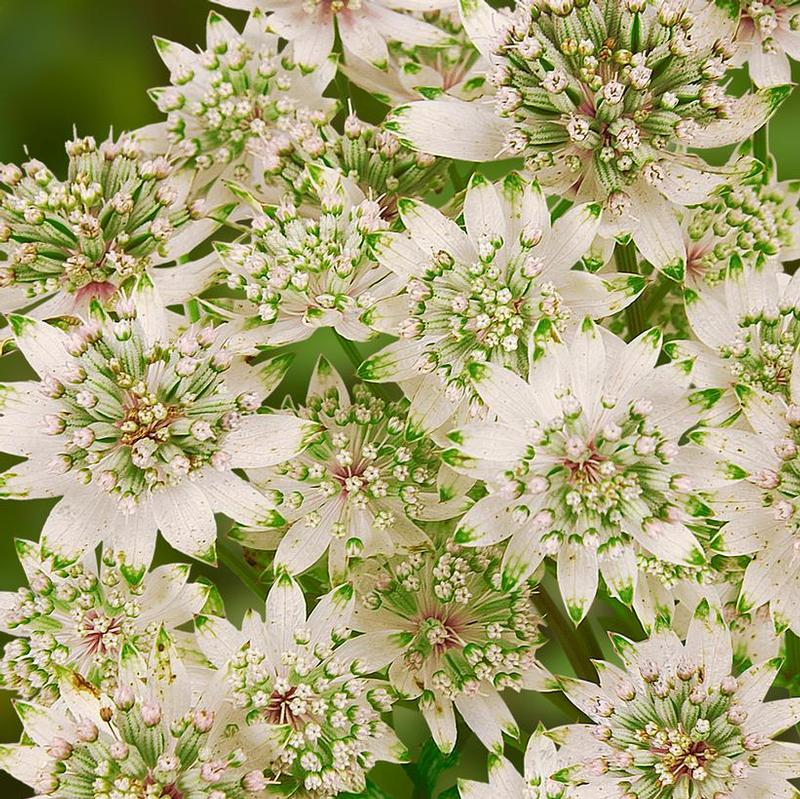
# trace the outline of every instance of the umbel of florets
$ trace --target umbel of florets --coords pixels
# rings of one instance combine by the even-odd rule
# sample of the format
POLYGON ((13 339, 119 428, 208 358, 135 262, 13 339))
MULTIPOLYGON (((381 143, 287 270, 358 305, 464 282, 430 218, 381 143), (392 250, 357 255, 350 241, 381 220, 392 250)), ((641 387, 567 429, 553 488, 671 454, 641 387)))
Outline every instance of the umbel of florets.
MULTIPOLYGON (((55 557, 45 557, 36 543, 20 539, 15 542, 17 553, 26 574, 28 585, 0 594, 0 630, 15 637, 5 647, 0 665, 3 687, 14 691, 24 699, 50 706, 59 696, 59 681, 70 672, 75 672, 88 682, 107 692, 116 689, 122 648, 140 652, 150 651, 161 628, 170 630, 186 622, 201 609, 209 593, 208 585, 188 583, 189 565, 171 564, 158 567, 136 586, 128 583, 113 552, 104 550, 99 569, 93 554, 80 562, 58 567, 55 557)), ((174 632, 176 639, 187 643, 187 633, 174 632)))
POLYGON ((247 329, 246 336, 254 342, 277 345, 304 340, 320 327, 331 327, 350 340, 366 340, 374 334, 359 318, 377 300, 397 293, 400 281, 384 267, 377 264, 373 252, 373 234, 388 227, 380 203, 365 196, 351 180, 332 170, 323 168, 310 171, 320 207, 318 215, 306 215, 288 199, 277 205, 263 206, 245 191, 242 196, 256 208, 250 240, 235 244, 217 243, 217 251, 228 272, 227 283, 229 288, 243 291, 247 302, 236 306, 236 314, 247 329))
POLYGON ((251 14, 241 34, 222 15, 212 12, 208 19, 206 48, 196 53, 181 45, 162 39, 155 39, 160 56, 170 70, 172 86, 152 89, 151 95, 161 111, 167 114, 167 123, 150 130, 174 146, 174 155, 186 165, 218 174, 230 166, 236 168, 236 179, 251 178, 256 181, 281 174, 291 183, 301 169, 306 156, 318 155, 325 145, 320 131, 333 116, 337 103, 321 96, 336 68, 332 61, 307 76, 292 62, 289 53, 281 50, 278 36, 266 32, 264 15, 257 11, 251 14))
MULTIPOLYGON (((80 796, 89 799, 185 799, 244 799, 263 795, 270 781, 263 770, 269 761, 269 746, 250 735, 247 727, 223 702, 212 672, 198 672, 192 681, 201 689, 195 698, 184 668, 170 655, 171 662, 154 662, 155 656, 141 665, 131 663, 129 667, 147 669, 147 677, 123 682, 110 694, 100 694, 79 680, 65 680, 62 690, 66 700, 54 710, 21 701, 16 707, 27 734, 25 742, 2 747, 0 762, 4 768, 34 788, 37 794, 56 797, 80 796)), ((158 648, 168 647, 166 636, 160 635, 158 648)))
POLYGON ((132 136, 124 135, 116 140, 110 137, 98 145, 92 137, 76 138, 65 145, 69 159, 67 178, 60 181, 44 163, 31 158, 20 166, 9 164, 0 167, 0 248, 8 256, 0 271, 0 292, 4 308, 17 308, 54 296, 47 308, 50 316, 82 310, 92 298, 109 299, 124 279, 139 275, 152 266, 171 259, 170 243, 180 231, 205 214, 203 201, 189 198, 187 181, 174 178, 173 169, 166 157, 146 155, 132 136))
POLYGON ((742 267, 759 269, 770 261, 782 262, 793 259, 800 250, 800 213, 797 207, 797 192, 787 184, 770 181, 751 180, 732 183, 721 188, 703 204, 686 212, 684 229, 687 240, 687 282, 717 285, 725 280, 731 269, 738 272, 742 267))
POLYGON ((650 182, 659 181, 657 162, 690 144, 699 128, 730 115, 730 99, 720 84, 733 51, 731 45, 698 25, 684 4, 669 2, 651 4, 641 0, 609 3, 592 0, 539 0, 520 4, 508 29, 496 46, 497 63, 492 78, 498 89, 496 102, 500 113, 516 122, 507 144, 511 151, 523 155, 545 183, 556 182, 560 187, 581 186, 599 200, 598 194, 613 197, 641 175, 650 182))

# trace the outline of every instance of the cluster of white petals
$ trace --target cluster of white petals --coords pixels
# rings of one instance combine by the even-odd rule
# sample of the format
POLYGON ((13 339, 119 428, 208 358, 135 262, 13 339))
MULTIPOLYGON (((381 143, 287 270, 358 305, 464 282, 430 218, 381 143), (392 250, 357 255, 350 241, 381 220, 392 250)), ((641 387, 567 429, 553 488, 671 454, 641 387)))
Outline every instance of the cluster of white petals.
POLYGON ((770 155, 767 126, 792 88, 792 59, 800 56, 800 6, 781 0, 218 0, 197 49, 155 37, 169 83, 149 92, 162 121, 98 141, 73 134, 65 176, 34 157, 0 166, 0 375, 0 484, 0 500, 40 500, 41 529, 13 530, 24 583, 0 594, 0 687, 12 693, 23 730, 19 743, 0 744, 0 767, 44 799, 388 799, 407 795, 460 799, 793 799, 800 770, 800 547, 800 187, 770 155))

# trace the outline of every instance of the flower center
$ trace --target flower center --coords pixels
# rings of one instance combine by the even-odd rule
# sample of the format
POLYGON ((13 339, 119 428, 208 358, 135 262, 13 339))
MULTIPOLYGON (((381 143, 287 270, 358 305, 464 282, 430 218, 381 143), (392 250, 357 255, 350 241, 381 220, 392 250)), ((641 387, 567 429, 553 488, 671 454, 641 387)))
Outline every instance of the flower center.
POLYGON ((706 766, 717 757, 717 752, 704 740, 688 735, 679 727, 675 729, 662 729, 650 736, 649 751, 661 760, 654 765, 658 776, 658 784, 662 787, 676 784, 683 778, 700 781, 704 780, 707 775, 706 766))
POLYGON ((92 609, 84 616, 80 630, 87 652, 93 655, 103 655, 114 654, 119 650, 120 638, 123 632, 122 619, 117 617, 108 617, 103 613, 92 609))

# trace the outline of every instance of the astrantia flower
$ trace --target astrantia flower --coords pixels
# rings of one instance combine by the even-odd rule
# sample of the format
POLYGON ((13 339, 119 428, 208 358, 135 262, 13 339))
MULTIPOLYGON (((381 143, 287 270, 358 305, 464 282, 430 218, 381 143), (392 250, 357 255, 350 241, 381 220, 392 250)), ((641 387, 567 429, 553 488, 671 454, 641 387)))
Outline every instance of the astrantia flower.
MULTIPOLYGON (((465 480, 456 476, 441 460, 441 451, 428 437, 408 436, 408 401, 386 402, 362 384, 355 384, 351 398, 343 381, 328 362, 320 358, 311 381, 305 406, 297 414, 318 424, 323 432, 305 452, 269 469, 249 470, 248 476, 269 495, 278 494, 283 500, 278 509, 292 523, 277 548, 274 562, 295 575, 311 567, 327 550, 329 571, 335 580, 344 574, 349 557, 372 557, 379 553, 389 554, 428 542, 425 532, 417 525, 418 520, 442 520, 457 516, 471 504, 463 494, 465 480)), ((244 534, 249 545, 259 547, 259 532, 254 530, 244 534)))
POLYGON ((414 199, 400 200, 399 213, 408 233, 384 233, 376 246, 379 262, 398 276, 406 292, 378 303, 364 318, 374 328, 400 336, 399 340, 365 361, 358 374, 369 381, 398 381, 413 397, 411 416, 415 425, 431 430, 475 403, 470 367, 484 362, 504 365, 524 376, 535 342, 559 336, 587 315, 597 319, 615 313, 633 301, 643 289, 644 279, 637 275, 611 273, 595 274, 571 269, 591 246, 599 225, 599 206, 584 203, 571 209, 552 226, 544 196, 537 186, 512 173, 496 187, 477 173, 472 179, 464 203, 465 231, 439 211, 414 199))
POLYGON ((800 544, 800 388, 798 384, 799 370, 795 368, 786 398, 777 394, 768 394, 755 386, 737 385, 736 390, 749 430, 736 427, 702 429, 692 433, 692 439, 709 451, 707 461, 698 465, 703 482, 711 489, 716 488, 713 505, 718 518, 728 520, 713 545, 725 555, 753 555, 744 577, 738 604, 741 611, 748 611, 769 602, 774 621, 781 631, 788 626, 800 633, 800 589, 796 578, 800 544))
POLYGON ((736 22, 705 8, 693 15, 682 4, 666 0, 654 3, 637 0, 615 3, 550 0, 518 3, 511 22, 480 0, 462 3, 462 20, 474 43, 494 65, 490 78, 498 88, 494 110, 490 105, 439 100, 414 103, 396 111, 392 125, 415 144, 432 153, 481 161, 495 160, 502 153, 521 156, 543 185, 556 193, 573 191, 578 199, 602 203, 607 232, 628 231, 647 260, 677 279, 682 276, 685 260, 670 202, 686 205, 700 203, 722 179, 696 156, 686 155, 685 147, 706 148, 741 142, 763 125, 788 92, 788 86, 738 98, 729 97, 722 83, 733 48, 729 40, 736 22))
POLYGON ((540 690, 553 687, 551 678, 536 661, 536 651, 544 641, 540 628, 542 620, 532 603, 533 589, 525 582, 507 591, 501 586, 499 551, 491 549, 464 549, 450 542, 432 549, 424 549, 383 563, 374 575, 365 575, 360 581, 363 594, 353 625, 366 633, 371 649, 388 653, 390 661, 389 679, 402 697, 416 699, 439 749, 449 753, 456 743, 456 710, 485 746, 498 754, 503 751, 503 733, 517 738, 519 730, 499 692, 506 688, 540 690))
MULTIPOLYGON (((692 329, 699 341, 674 341, 667 344, 667 352, 690 376, 697 386, 733 386, 736 382, 753 386, 789 399, 800 340, 800 277, 777 273, 773 265, 768 264, 761 268, 729 269, 726 280, 717 287, 700 286, 685 292, 685 310, 692 329)), ((739 407, 731 395, 724 408, 730 414, 739 407)))
POLYGON ((781 0, 740 0, 728 5, 721 5, 725 10, 739 15, 736 39, 740 46, 740 54, 737 61, 747 62, 750 79, 760 88, 791 83, 791 59, 800 59, 800 14, 794 3, 781 0))
POLYGON ((512 763, 505 757, 490 755, 488 767, 488 783, 460 779, 457 783, 461 799, 571 799, 572 795, 569 786, 565 784, 561 772, 569 766, 554 743, 540 726, 531 736, 526 747, 523 760, 523 772, 521 776, 512 763), (559 782, 552 778, 559 776, 559 782))
POLYGON ((15 639, 6 645, 0 667, 3 687, 13 690, 26 699, 48 705, 58 697, 58 682, 70 670, 106 692, 116 688, 121 650, 126 646, 146 655, 151 650, 160 629, 165 629, 173 638, 186 644, 182 636, 189 636, 173 629, 192 619, 202 608, 209 594, 209 585, 188 582, 190 567, 184 563, 161 566, 149 573, 139 585, 132 587, 123 578, 113 554, 104 552, 99 570, 95 554, 91 553, 81 562, 60 568, 32 542, 17 539, 16 550, 30 586, 0 594, 0 628, 15 639))
POLYGON ((591 720, 590 724, 571 726, 558 731, 565 743, 559 755, 577 765, 569 770, 570 778, 584 782, 569 795, 578 799, 646 797, 653 799, 751 799, 755 797, 790 797, 796 793, 786 781, 800 775, 800 747, 772 740, 800 720, 800 700, 794 698, 764 703, 764 698, 781 664, 775 660, 760 663, 737 677, 732 672, 731 636, 718 613, 702 602, 697 610, 684 645, 672 631, 657 632, 648 640, 637 644, 618 636, 613 637, 624 668, 600 661, 597 665, 601 685, 566 678, 562 681, 566 695, 591 720))
MULTIPOLYGON (((254 735, 230 704, 225 703, 220 679, 207 672, 199 691, 193 692, 191 679, 172 653, 148 660, 141 675, 131 665, 127 677, 109 697, 76 680, 62 685, 62 702, 50 708, 25 702, 15 704, 27 738, 24 743, 0 746, 0 768, 31 787, 39 796, 129 799, 156 798, 243 799, 264 795, 270 781, 263 771, 270 754, 268 742, 254 735)), ((162 634, 160 644, 168 646, 162 634)))
POLYGON ((788 262, 800 256, 800 212, 797 207, 800 192, 796 183, 770 181, 765 183, 759 178, 753 181, 734 183, 719 189, 706 203, 685 212, 683 226, 687 249, 686 281, 691 286, 713 285, 725 278, 729 266, 759 267, 768 262, 788 262))
POLYGON ((394 701, 385 682, 363 677, 386 665, 389 659, 385 652, 371 647, 369 635, 347 640, 354 601, 352 588, 343 585, 322 598, 308 617, 301 588, 285 574, 278 576, 268 595, 264 620, 253 614, 246 615, 241 632, 221 617, 198 618, 198 643, 209 659, 227 675, 227 694, 257 728, 259 737, 270 740, 278 752, 272 766, 282 794, 304 799, 327 799, 343 792, 359 793, 365 789, 365 775, 377 760, 404 761, 408 754, 396 735, 381 718, 394 701))
POLYGON ((216 243, 217 251, 228 274, 227 287, 243 291, 245 302, 234 303, 230 317, 244 325, 246 341, 278 345, 303 341, 321 327, 332 327, 348 340, 366 340, 375 333, 360 320, 361 315, 379 299, 396 294, 401 289, 401 279, 375 261, 372 248, 372 234, 388 227, 378 201, 367 199, 351 180, 332 170, 319 168, 311 170, 320 200, 319 216, 306 215, 287 200, 278 205, 262 206, 243 189, 240 193, 256 210, 251 240, 240 243, 216 243))
POLYGON ((656 330, 649 330, 627 345, 586 320, 569 345, 555 344, 535 362, 527 383, 505 368, 489 364, 473 365, 476 390, 498 421, 471 424, 449 434, 457 449, 445 459, 471 475, 486 480, 490 492, 462 518, 455 540, 471 546, 488 546, 511 536, 503 561, 504 585, 512 585, 533 572, 547 555, 557 557, 559 586, 569 612, 576 624, 586 615, 597 590, 599 568, 611 593, 630 605, 638 574, 637 555, 695 567, 705 560, 701 547, 687 525, 693 515, 708 516, 711 512, 692 489, 694 448, 680 446, 681 436, 698 421, 698 404, 716 401, 720 392, 689 394, 669 366, 656 367, 661 338, 656 330))
POLYGON ((447 95, 466 100, 472 100, 492 89, 486 78, 487 65, 464 31, 454 4, 452 9, 445 9, 425 14, 424 18, 447 34, 452 41, 447 47, 418 46, 396 41, 388 41, 389 57, 389 69, 379 69, 345 49, 345 63, 341 68, 351 81, 385 104, 394 106, 404 102, 447 95))
POLYGON ((41 380, 4 384, 2 391, 0 449, 29 459, 4 473, 2 492, 6 498, 62 497, 43 524, 42 543, 46 550, 71 560, 101 541, 128 557, 121 570, 130 581, 138 582, 150 561, 158 529, 176 549, 208 562, 215 561, 216 511, 251 524, 282 524, 268 499, 230 470, 279 463, 305 447, 313 432, 314 424, 287 414, 258 415, 256 409, 286 371, 286 359, 272 361, 260 372, 249 367, 221 331, 191 327, 180 335, 169 333, 163 305, 151 289, 144 288, 120 300, 112 317, 95 305, 95 317, 70 334, 27 317, 10 317, 16 343, 41 380))
POLYGON ((241 35, 223 16, 212 11, 208 18, 206 50, 195 52, 179 44, 158 38, 156 43, 160 56, 170 71, 172 86, 152 90, 151 95, 161 111, 168 114, 168 121, 142 130, 137 135, 162 151, 172 144, 176 156, 186 165, 209 170, 212 177, 226 170, 237 179, 258 182, 279 174, 287 185, 291 185, 309 154, 318 148, 318 128, 326 124, 335 112, 336 102, 321 95, 335 74, 335 64, 330 61, 311 74, 305 74, 279 50, 279 37, 266 31, 264 15, 257 12, 251 15, 241 35))
MULTIPOLYGON (((124 135, 97 145, 93 137, 76 138, 65 145, 69 157, 68 178, 60 181, 41 161, 29 160, 20 167, 10 164, 0 167, 0 250, 8 256, 0 271, 0 309, 5 312, 40 303, 33 313, 41 318, 83 313, 92 299, 109 300, 126 278, 147 272, 156 283, 164 272, 153 268, 187 254, 213 231, 218 223, 207 216, 204 201, 190 196, 191 174, 176 176, 166 157, 144 155, 134 137, 124 135)), ((194 273, 191 266, 187 264, 169 271, 172 284, 194 273)), ((171 285, 182 302, 192 291, 191 281, 182 287, 171 285)), ((216 209, 213 215, 220 222, 233 208, 233 204, 216 209)))
POLYGON ((234 8, 265 12, 269 29, 291 42, 295 60, 306 70, 312 70, 325 62, 333 50, 335 34, 337 30, 345 48, 379 69, 387 70, 389 56, 387 40, 431 46, 444 45, 449 41, 445 32, 404 11, 425 11, 453 6, 454 0, 213 0, 217 4, 234 8))

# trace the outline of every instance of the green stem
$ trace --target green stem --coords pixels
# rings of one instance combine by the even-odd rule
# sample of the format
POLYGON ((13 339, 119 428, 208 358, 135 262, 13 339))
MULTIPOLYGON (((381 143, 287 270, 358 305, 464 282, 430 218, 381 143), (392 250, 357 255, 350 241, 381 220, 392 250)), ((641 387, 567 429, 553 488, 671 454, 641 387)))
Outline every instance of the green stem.
POLYGON ((769 165, 769 136, 768 123, 766 123, 752 135, 752 140, 753 156, 758 160, 766 167, 769 165))
POLYGON ((578 679, 595 680, 596 674, 591 662, 592 657, 600 654, 599 648, 589 628, 587 622, 580 633, 564 615, 544 586, 540 584, 537 591, 534 595, 534 602, 542 614, 551 633, 560 645, 578 679))
POLYGON ((347 356, 351 363, 356 374, 364 360, 355 343, 345 338, 336 331, 335 335, 340 347, 347 356))
MULTIPOLYGON (((338 344, 350 361, 356 375, 364 359, 355 343, 345 338, 334 330, 338 344)), ((374 383, 369 384, 375 393, 387 402, 393 402, 391 394, 382 384, 374 383)))
MULTIPOLYGON (((625 244, 617 242, 614 254, 615 262, 620 272, 632 274, 640 274, 635 245, 632 240, 625 244)), ((637 337, 645 328, 645 321, 641 299, 641 297, 626 307, 625 312, 629 337, 629 341, 637 337)))
POLYGON ((560 199, 553 207, 551 211, 551 219, 553 222, 566 213, 573 204, 572 200, 564 199, 560 199))
POLYGON ((240 552, 237 552, 233 544, 227 540, 218 541, 217 552, 219 562, 223 565, 258 597, 262 601, 266 599, 267 589, 256 576, 244 559, 240 552))

